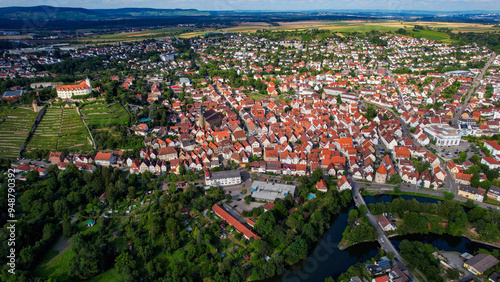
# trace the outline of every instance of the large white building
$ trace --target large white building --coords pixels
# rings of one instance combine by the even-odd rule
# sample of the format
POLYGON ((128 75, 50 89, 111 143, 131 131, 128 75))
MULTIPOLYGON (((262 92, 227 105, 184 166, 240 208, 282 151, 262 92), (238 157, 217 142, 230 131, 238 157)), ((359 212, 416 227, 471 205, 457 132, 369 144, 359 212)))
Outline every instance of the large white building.
POLYGON ((89 79, 87 78, 86 80, 74 85, 63 85, 59 86, 56 88, 58 97, 62 99, 70 99, 74 96, 85 95, 90 94, 92 91, 91 83, 89 79))
POLYGON ((430 139, 435 140, 436 146, 440 147, 447 146, 459 146, 460 144, 461 137, 458 130, 447 125, 434 125, 436 126, 431 126, 424 128, 424 132, 428 135, 430 139))
POLYGON ((210 172, 206 171, 205 174, 205 181, 207 186, 213 186, 215 187, 220 186, 237 185, 242 183, 240 172, 236 170, 231 170, 229 171, 210 172))
POLYGON ((288 194, 292 194, 292 197, 295 192, 295 185, 288 185, 284 184, 270 183, 262 181, 254 181, 251 186, 252 190, 252 197, 258 200, 262 200, 270 202, 274 202, 276 198, 284 199, 288 194))

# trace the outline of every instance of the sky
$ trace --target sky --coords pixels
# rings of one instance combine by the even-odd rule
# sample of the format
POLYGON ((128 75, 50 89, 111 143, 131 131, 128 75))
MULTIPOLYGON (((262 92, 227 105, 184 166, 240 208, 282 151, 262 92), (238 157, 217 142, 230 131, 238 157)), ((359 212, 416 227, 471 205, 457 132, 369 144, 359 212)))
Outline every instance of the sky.
POLYGON ((331 9, 358 9, 381 10, 416 10, 439 11, 466 11, 473 10, 500 11, 500 0, 14 0, 0 0, 0 7, 14 6, 25 6, 48 5, 58 7, 79 7, 93 9, 106 8, 122 8, 127 7, 150 8, 181 8, 185 9, 190 8, 201 10, 278 10, 276 11, 331 9))

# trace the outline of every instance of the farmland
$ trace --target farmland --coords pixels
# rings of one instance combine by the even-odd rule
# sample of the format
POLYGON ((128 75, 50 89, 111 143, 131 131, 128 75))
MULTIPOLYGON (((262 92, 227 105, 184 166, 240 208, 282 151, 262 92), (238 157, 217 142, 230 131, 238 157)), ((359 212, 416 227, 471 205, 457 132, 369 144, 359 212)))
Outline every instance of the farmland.
POLYGON ((432 40, 450 42, 449 36, 441 32, 430 30, 411 31, 415 25, 425 26, 431 28, 450 28, 454 33, 463 32, 491 32, 500 31, 500 28, 490 25, 470 23, 425 22, 415 22, 383 20, 375 20, 373 21, 309 21, 287 22, 278 22, 277 25, 271 25, 264 23, 242 23, 237 26, 229 28, 198 31, 184 33, 179 36, 186 38, 197 36, 201 36, 206 33, 211 32, 235 32, 252 33, 258 30, 289 31, 304 31, 313 28, 324 30, 330 30, 335 33, 339 34, 357 32, 364 33, 372 31, 389 32, 394 32, 401 28, 407 30, 408 35, 432 40))
POLYGON ((43 150, 61 150, 68 149, 81 150, 83 151, 91 149, 91 146, 88 138, 89 134, 81 119, 75 109, 71 108, 66 109, 50 107, 47 111, 37 128, 27 147, 27 152, 34 149, 43 150))
POLYGON ((16 158, 30 131, 37 114, 30 109, 17 108, 15 109, 6 109, 0 113, 0 156, 7 158, 16 158))
POLYGON ((81 109, 81 113, 90 129, 103 128, 120 125, 128 125, 130 117, 128 112, 120 103, 106 104, 99 102, 84 105, 81 109))

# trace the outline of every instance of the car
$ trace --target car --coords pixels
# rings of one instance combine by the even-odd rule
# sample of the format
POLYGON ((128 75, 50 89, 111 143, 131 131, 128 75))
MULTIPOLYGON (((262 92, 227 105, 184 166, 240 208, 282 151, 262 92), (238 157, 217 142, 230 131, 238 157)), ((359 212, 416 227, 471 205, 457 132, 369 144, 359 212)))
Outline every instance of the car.
POLYGON ((241 198, 239 198, 235 201, 241 201, 241 198))
POLYGON ((233 208, 235 208, 239 205, 233 205, 233 208))
POLYGON ((380 239, 381 243, 384 243, 384 239, 381 237, 380 239))
POLYGON ((355 199, 358 199, 357 195, 356 197, 355 195, 355 199))

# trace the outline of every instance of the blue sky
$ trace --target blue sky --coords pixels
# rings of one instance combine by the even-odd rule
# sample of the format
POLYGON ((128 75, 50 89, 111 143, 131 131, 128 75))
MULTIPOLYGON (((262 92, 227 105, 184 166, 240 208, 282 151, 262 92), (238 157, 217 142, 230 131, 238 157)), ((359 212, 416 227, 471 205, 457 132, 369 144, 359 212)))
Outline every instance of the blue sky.
POLYGON ((0 7, 13 6, 25 6, 48 5, 59 7, 79 7, 95 9, 102 8, 140 7, 159 8, 192 8, 202 10, 301 10, 324 9, 369 9, 392 10, 421 10, 444 11, 460 11, 475 10, 500 11, 500 0, 386 0, 163 0, 55 0, 0 0, 0 7))

